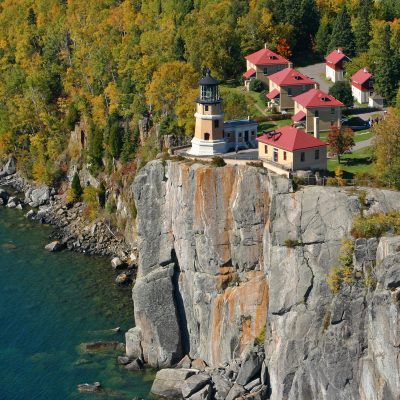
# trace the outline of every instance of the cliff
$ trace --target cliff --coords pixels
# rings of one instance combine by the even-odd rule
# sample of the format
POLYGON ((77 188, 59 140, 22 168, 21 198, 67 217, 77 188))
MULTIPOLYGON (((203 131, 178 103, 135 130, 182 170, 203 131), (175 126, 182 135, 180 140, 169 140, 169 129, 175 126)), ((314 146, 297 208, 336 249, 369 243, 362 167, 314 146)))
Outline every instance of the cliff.
POLYGON ((293 193, 287 179, 269 176, 263 169, 251 167, 233 167, 215 168, 198 164, 154 161, 139 172, 133 187, 138 212, 137 223, 139 258, 139 276, 133 291, 137 327, 127 333, 127 348, 130 356, 142 356, 151 366, 166 367, 172 365, 188 354, 193 359, 202 357, 210 366, 216 366, 247 354, 256 338, 260 341, 265 331, 265 354, 272 399, 395 399, 399 392, 399 303, 400 271, 397 238, 356 240, 354 255, 355 278, 334 295, 328 288, 327 278, 332 266, 336 264, 343 238, 349 237, 353 219, 364 208, 366 214, 400 208, 400 193, 378 190, 367 190, 365 204, 361 204, 358 193, 353 189, 308 187, 293 193), (366 275, 372 272, 377 285, 366 285, 366 275))

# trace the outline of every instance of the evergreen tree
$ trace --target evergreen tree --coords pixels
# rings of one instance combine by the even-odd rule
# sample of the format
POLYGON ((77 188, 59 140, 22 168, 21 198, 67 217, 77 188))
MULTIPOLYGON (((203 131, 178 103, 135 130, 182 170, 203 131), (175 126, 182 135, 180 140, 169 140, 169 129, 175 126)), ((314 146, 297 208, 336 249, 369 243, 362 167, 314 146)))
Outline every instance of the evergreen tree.
POLYGON ((115 121, 117 122, 113 122, 109 129, 108 140, 108 146, 110 155, 115 159, 118 159, 120 155, 122 146, 122 138, 121 127, 119 126, 119 122, 115 121))
POLYGON ((346 81, 339 81, 334 84, 329 90, 329 94, 330 94, 343 103, 346 107, 350 107, 353 106, 354 102, 352 91, 350 84, 346 81))
POLYGON ((346 6, 343 6, 338 14, 333 26, 331 38, 328 51, 331 51, 336 48, 340 47, 344 49, 344 53, 348 56, 351 57, 355 55, 355 42, 351 24, 351 20, 347 10, 346 6))
POLYGON ((331 27, 329 22, 329 18, 326 15, 321 18, 321 21, 315 38, 316 46, 316 50, 319 54, 324 55, 326 55, 328 51, 328 47, 330 42, 331 31, 331 27))
POLYGON ((354 32, 357 53, 359 54, 368 51, 369 47, 369 43, 371 39, 371 30, 370 15, 371 5, 369 1, 361 1, 361 7, 359 11, 359 16, 354 32))
POLYGON ((90 130, 89 143, 88 153, 89 163, 91 163, 91 169, 93 173, 97 173, 98 171, 103 165, 102 156, 103 158, 103 133, 101 129, 96 128, 92 127, 90 130))
POLYGON ((390 41, 391 36, 390 25, 386 24, 382 34, 379 54, 377 55, 374 67, 374 85, 375 91, 385 98, 390 105, 395 99, 398 82, 398 72, 395 58, 393 56, 390 41))
POLYGON ((73 202, 79 201, 81 199, 83 192, 83 190, 80 181, 79 176, 77 172, 75 172, 71 185, 71 198, 73 198, 73 202))
POLYGON ((136 128, 133 133, 133 135, 132 136, 126 128, 124 136, 122 149, 121 154, 121 160, 124 164, 132 160, 139 144, 139 139, 140 133, 138 128, 136 128))

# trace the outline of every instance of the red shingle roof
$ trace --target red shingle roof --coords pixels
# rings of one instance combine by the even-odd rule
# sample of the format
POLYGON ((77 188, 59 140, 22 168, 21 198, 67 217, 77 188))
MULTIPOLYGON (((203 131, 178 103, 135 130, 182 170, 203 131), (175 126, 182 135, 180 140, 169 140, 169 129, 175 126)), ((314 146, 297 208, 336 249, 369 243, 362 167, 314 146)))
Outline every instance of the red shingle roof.
POLYGON ((292 152, 298 150, 321 147, 327 145, 326 143, 303 131, 303 130, 296 128, 292 126, 284 126, 272 132, 266 133, 258 138, 256 139, 260 142, 271 145, 278 148, 292 152))
POLYGON ((267 65, 284 64, 288 64, 289 62, 287 59, 279 55, 268 49, 264 48, 260 50, 245 57, 245 59, 249 61, 255 65, 267 65))
POLYGON ((318 89, 313 88, 308 91, 293 98, 294 102, 296 102, 304 107, 309 108, 332 107, 340 107, 344 106, 344 104, 332 96, 318 89))
POLYGON ((372 77, 372 75, 368 70, 366 67, 362 69, 361 69, 352 76, 352 83, 355 83, 359 85, 362 85, 372 77))
POLYGON ((275 89, 273 90, 266 95, 266 97, 270 99, 271 100, 277 97, 280 93, 278 89, 275 89))
POLYGON ((269 80, 281 86, 288 85, 300 85, 315 84, 314 80, 304 75, 292 68, 287 68, 283 70, 273 74, 269 76, 269 80))
POLYGON ((243 77, 247 79, 251 77, 256 74, 256 71, 252 68, 251 67, 248 71, 243 74, 243 77))
POLYGON ((294 122, 298 122, 302 120, 306 117, 306 113, 303 111, 299 111, 299 112, 292 116, 291 118, 294 122))
POLYGON ((348 57, 343 53, 343 49, 339 48, 332 51, 325 59, 327 63, 336 64, 343 60, 344 59, 348 57))

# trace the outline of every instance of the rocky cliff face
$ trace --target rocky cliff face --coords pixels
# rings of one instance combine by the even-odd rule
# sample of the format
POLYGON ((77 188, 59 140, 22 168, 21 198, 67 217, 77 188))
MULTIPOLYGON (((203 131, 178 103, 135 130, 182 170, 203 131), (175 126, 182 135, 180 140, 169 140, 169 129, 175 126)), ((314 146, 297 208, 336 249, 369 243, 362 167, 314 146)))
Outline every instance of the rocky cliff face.
MULTIPOLYGON (((134 190, 138 213, 139 278, 133 290, 137 328, 127 334, 127 347, 132 356, 142 356, 150 364, 163 367, 172 365, 185 354, 203 358, 209 365, 216 366, 244 353, 267 326, 265 348, 272 399, 396 399, 399 393, 399 316, 400 258, 397 238, 357 240, 354 255, 355 279, 334 295, 327 286, 327 276, 332 266, 336 263, 342 239, 349 236, 353 218, 360 213, 360 202, 354 190, 309 187, 291 194, 289 182, 282 178, 270 177, 263 170, 250 167, 236 167, 212 168, 208 166, 156 161, 145 167, 136 178, 134 190), (368 287, 364 281, 365 271, 373 271, 376 285, 368 287)), ((400 193, 367 190, 367 213, 400 208, 400 193)))

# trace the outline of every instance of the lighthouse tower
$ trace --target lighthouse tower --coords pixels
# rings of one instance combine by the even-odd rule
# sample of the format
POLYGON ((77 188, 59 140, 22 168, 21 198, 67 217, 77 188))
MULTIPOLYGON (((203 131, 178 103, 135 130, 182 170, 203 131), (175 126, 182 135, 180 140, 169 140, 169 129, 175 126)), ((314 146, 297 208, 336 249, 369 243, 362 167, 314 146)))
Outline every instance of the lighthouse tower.
POLYGON ((220 98, 219 87, 220 82, 212 77, 208 68, 204 68, 203 77, 199 82, 199 96, 196 101, 196 111, 195 115, 196 121, 194 138, 192 140, 192 147, 189 153, 193 155, 212 155, 227 152, 227 143, 224 137, 224 115, 222 111, 222 99, 220 98))

